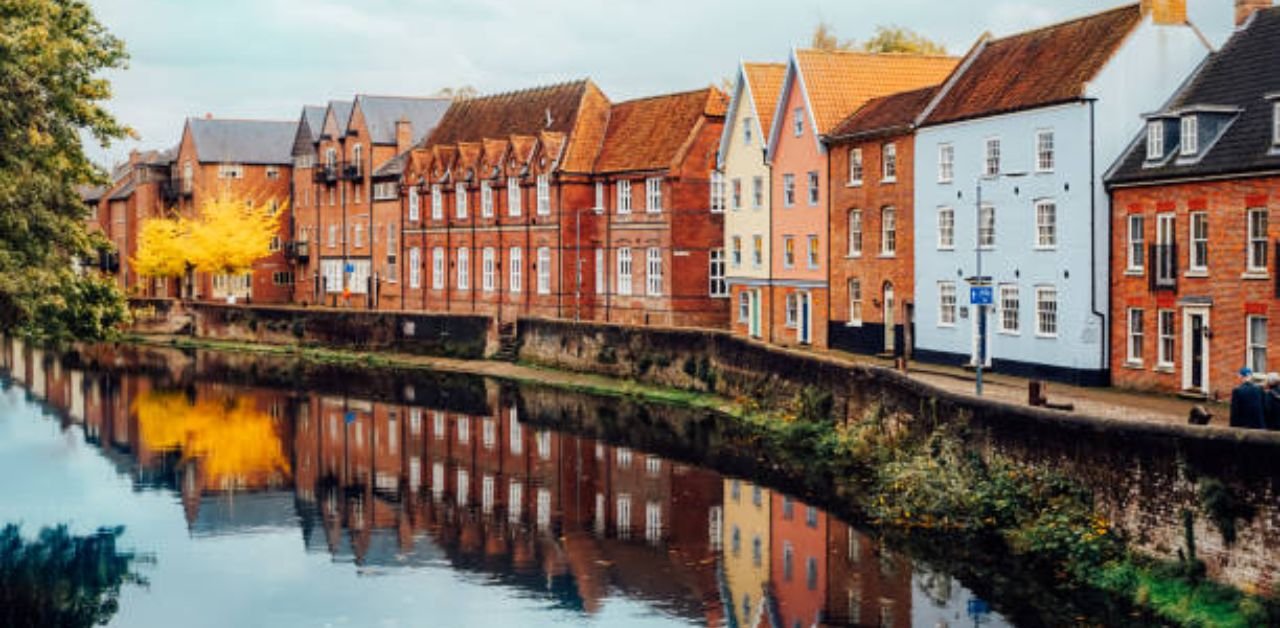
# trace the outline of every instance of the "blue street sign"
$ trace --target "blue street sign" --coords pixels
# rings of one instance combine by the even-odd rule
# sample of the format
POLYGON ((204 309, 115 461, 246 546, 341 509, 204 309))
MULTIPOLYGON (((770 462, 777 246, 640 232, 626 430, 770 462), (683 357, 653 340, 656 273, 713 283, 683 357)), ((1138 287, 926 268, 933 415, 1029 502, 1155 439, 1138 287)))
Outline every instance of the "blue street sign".
POLYGON ((354 273, 355 268, 353 263, 347 263, 345 266, 345 272, 348 273, 354 273))
POLYGON ((975 306, 980 305, 993 305, 993 288, 990 286, 972 286, 970 289, 970 304, 975 306))
POLYGON ((990 609, 989 604, 984 600, 977 598, 970 598, 967 602, 966 607, 967 615, 971 618, 977 620, 990 613, 990 609))
POLYGON ((356 419, 356 413, 353 411, 348 411, 345 415, 345 422, 348 424, 354 423, 356 419))

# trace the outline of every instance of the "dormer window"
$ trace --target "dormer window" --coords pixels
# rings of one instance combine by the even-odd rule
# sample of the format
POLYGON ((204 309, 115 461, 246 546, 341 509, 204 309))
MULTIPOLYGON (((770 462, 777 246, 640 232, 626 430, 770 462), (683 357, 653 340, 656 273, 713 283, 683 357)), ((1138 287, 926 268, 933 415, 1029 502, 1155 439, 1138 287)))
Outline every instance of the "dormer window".
POLYGON ((1273 103, 1273 144, 1280 145, 1280 101, 1278 101, 1273 103))
POLYGON ((1152 120, 1148 122, 1147 135, 1147 160, 1157 160, 1163 157, 1164 153, 1164 124, 1162 120, 1152 120))
POLYGON ((1180 153, 1184 156, 1192 156, 1198 153, 1198 119, 1194 114, 1186 115, 1181 118, 1181 148, 1180 153))

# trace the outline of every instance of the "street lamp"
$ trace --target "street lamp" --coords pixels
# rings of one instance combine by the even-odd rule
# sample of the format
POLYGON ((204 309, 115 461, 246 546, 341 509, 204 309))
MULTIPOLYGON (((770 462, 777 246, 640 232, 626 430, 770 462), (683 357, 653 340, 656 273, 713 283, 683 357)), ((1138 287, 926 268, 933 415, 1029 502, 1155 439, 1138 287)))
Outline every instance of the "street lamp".
POLYGON ((975 179, 976 197, 975 211, 976 217, 975 244, 976 272, 971 282, 970 302, 976 309, 978 329, 975 388, 976 396, 983 396, 983 371, 987 355, 987 308, 994 302, 992 281, 983 276, 982 259, 983 244, 982 239, 982 184, 984 179, 995 181, 1001 178, 1016 178, 1026 176, 1027 172, 1009 172, 990 175, 981 175, 975 179))

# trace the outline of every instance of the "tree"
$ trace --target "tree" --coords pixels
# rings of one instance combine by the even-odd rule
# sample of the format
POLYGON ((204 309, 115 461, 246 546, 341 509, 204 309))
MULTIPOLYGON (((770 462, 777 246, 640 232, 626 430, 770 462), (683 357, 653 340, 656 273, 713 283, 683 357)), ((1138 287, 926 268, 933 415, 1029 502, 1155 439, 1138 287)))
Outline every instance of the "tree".
POLYGON ((857 46, 855 40, 841 40, 835 35, 834 30, 829 23, 821 19, 815 28, 811 38, 811 48, 824 51, 845 51, 854 49, 857 46))
POLYGON ((105 70, 125 67, 126 55, 123 43, 108 33, 83 0, 0 0, 0 146, 4 147, 0 165, 0 330, 42 339, 101 338, 127 317, 123 296, 108 279, 74 271, 73 260, 86 258, 97 248, 110 246, 99 236, 90 235, 86 225, 87 207, 80 201, 76 185, 105 182, 105 174, 88 160, 80 138, 90 137, 105 146, 132 133, 105 110, 101 104, 110 97, 110 83, 99 76, 105 70))
POLYGON ((269 255, 272 240, 279 233, 280 213, 271 210, 269 204, 256 205, 251 201, 241 201, 229 196, 222 196, 206 203, 195 220, 186 230, 186 261, 198 271, 219 275, 244 273, 250 270, 255 262, 269 255))
POLYGON ((877 26, 873 37, 861 43, 851 39, 839 39, 830 25, 825 21, 819 21, 811 37, 811 48, 826 51, 842 51, 861 50, 866 52, 920 54, 946 54, 945 45, 933 41, 907 28, 895 26, 877 26))
POLYGON ((137 255, 132 261, 133 269, 139 276, 151 278, 178 278, 183 276, 187 269, 187 247, 189 243, 189 223, 178 218, 153 218, 143 224, 138 237, 137 255))
POLYGON ((470 85, 466 85, 458 87, 445 87, 438 90, 435 95, 439 97, 446 97, 455 101, 464 100, 476 97, 479 93, 475 87, 470 85))

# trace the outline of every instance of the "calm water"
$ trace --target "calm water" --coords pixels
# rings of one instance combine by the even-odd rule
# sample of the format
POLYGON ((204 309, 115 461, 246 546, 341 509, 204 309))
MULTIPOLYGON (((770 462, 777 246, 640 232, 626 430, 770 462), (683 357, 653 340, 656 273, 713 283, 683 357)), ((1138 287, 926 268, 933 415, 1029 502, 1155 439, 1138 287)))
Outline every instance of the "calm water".
POLYGON ((862 624, 889 626, 1001 626, 1005 620, 961 581, 889 548, 826 512, 767 487, 626 446, 539 428, 523 415, 528 408, 558 404, 588 409, 599 400, 546 397, 470 377, 420 383, 259 372, 258 365, 212 355, 98 353, 108 368, 4 341, 0 356, 0 523, 20 524, 23 542, 34 543, 42 528, 65 523, 72 537, 90 537, 101 527, 123 527, 113 550, 136 576, 119 586, 118 609, 103 613, 117 626, 538 626, 568 624, 612 626, 793 626, 862 624))

